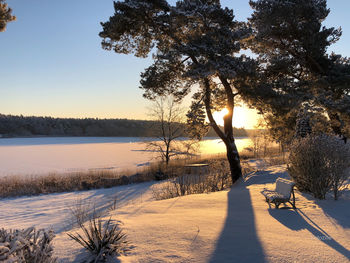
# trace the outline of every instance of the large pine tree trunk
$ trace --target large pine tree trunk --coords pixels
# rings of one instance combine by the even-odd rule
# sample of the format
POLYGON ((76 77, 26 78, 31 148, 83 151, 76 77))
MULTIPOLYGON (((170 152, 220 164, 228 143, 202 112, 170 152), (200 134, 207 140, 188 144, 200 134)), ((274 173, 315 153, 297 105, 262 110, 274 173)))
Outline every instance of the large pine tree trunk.
POLYGON ((234 140, 230 142, 225 142, 227 153, 227 157, 228 163, 229 161, 231 175, 232 183, 235 183, 241 176, 242 178, 242 171, 240 163, 240 159, 235 142, 234 141, 234 140))
POLYGON ((218 136, 222 139, 225 144, 227 152, 227 159, 229 163, 232 181, 233 185, 242 175, 242 171, 240 163, 240 159, 233 135, 233 130, 232 123, 234 103, 233 102, 234 97, 229 87, 228 86, 229 91, 228 93, 229 97, 228 101, 229 101, 227 108, 228 108, 229 112, 224 118, 224 132, 219 128, 214 119, 211 110, 210 89, 209 80, 206 78, 204 82, 206 90, 205 99, 204 99, 207 115, 211 125, 218 136))
POLYGON ((234 96, 231 88, 228 82, 224 78, 220 78, 225 88, 227 96, 227 104, 226 108, 228 109, 228 113, 224 117, 224 131, 225 137, 223 140, 226 146, 227 153, 227 157, 230 167, 232 181, 233 185, 242 175, 242 171, 240 163, 240 159, 238 151, 235 142, 233 134, 233 127, 232 122, 233 124, 234 101, 234 96))

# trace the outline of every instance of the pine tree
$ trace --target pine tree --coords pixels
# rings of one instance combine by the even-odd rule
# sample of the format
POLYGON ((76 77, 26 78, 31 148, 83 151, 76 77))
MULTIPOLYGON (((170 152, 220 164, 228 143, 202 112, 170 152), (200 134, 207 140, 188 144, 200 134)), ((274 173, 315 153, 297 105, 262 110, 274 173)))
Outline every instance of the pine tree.
POLYGON ((1 32, 5 31, 7 23, 15 20, 16 18, 16 17, 12 15, 12 9, 8 7, 8 6, 5 2, 5 0, 0 0, 0 32, 1 32))
MULTIPOLYGON (((125 54, 133 54, 138 57, 147 57, 151 51, 156 51, 153 55, 154 63, 141 74, 141 87, 144 91, 144 96, 149 99, 171 94, 181 101, 197 83, 199 87, 194 96, 193 103, 188 116, 193 117, 205 110, 211 126, 226 145, 227 155, 231 170, 232 181, 234 182, 242 175, 239 154, 234 140, 232 122, 234 107, 238 97, 247 84, 245 80, 254 73, 255 61, 241 54, 241 42, 250 36, 251 30, 246 24, 234 20, 232 9, 222 7, 219 0, 191 0, 177 1, 174 7, 164 0, 125 0, 114 3, 115 14, 108 21, 102 24, 103 30, 100 35, 103 39, 102 48, 125 54), (224 105, 229 112, 225 118, 224 132, 220 129, 213 117, 212 111, 222 109, 224 105)), ((196 118, 188 121, 201 124, 199 131, 205 129, 205 118, 196 118)))
POLYGON ((339 55, 327 53, 328 47, 340 39, 342 33, 340 29, 322 27, 322 22, 326 19, 330 11, 327 7, 327 0, 260 0, 249 2, 254 11, 249 21, 253 27, 254 36, 249 43, 250 48, 257 54, 261 65, 260 72, 260 88, 265 89, 274 94, 282 94, 282 98, 293 99, 295 103, 286 104, 280 107, 277 102, 270 101, 262 95, 259 101, 261 108, 267 107, 263 105, 267 100, 273 113, 285 114, 286 110, 300 107, 301 103, 308 102, 314 105, 321 106, 330 119, 332 128, 335 133, 342 136, 350 119, 350 60, 339 55))

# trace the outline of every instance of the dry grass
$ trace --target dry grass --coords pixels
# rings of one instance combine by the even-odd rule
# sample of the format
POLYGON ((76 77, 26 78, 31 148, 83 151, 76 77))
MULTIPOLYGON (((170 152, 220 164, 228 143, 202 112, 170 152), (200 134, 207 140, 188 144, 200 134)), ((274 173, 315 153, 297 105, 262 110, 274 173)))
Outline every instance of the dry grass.
MULTIPOLYGON (((153 163, 149 166, 144 168, 136 173, 128 171, 122 172, 107 170, 84 171, 68 173, 51 173, 47 175, 37 176, 16 176, 0 177, 0 198, 54 193, 95 189, 102 188, 106 188, 134 183, 138 183, 155 180, 164 180, 178 177, 184 175, 184 165, 191 163, 208 163, 213 171, 213 177, 209 181, 217 180, 221 180, 223 175, 226 175, 229 171, 228 165, 225 154, 219 154, 201 158, 182 159, 174 160, 167 166, 161 163, 153 163)), ((243 174, 251 172, 251 170, 245 161, 255 157, 250 151, 243 151, 241 155, 243 174)), ((284 161, 272 150, 270 155, 265 158, 269 165, 284 163, 284 161)))
POLYGON ((0 178, 0 198, 28 195, 35 195, 52 193, 85 190, 110 187, 132 183, 147 181, 147 178, 142 174, 127 175, 111 171, 88 171, 84 172, 77 172, 65 174, 53 173, 48 175, 36 176, 12 176, 0 178))
MULTIPOLYGON (((160 200, 173 198, 186 195, 195 194, 214 192, 223 190, 231 187, 232 183, 229 165, 224 155, 220 156, 213 158, 199 160, 199 163, 209 163, 209 168, 208 172, 204 175, 182 175, 185 173, 183 171, 180 176, 167 180, 163 184, 154 186, 152 189, 153 196, 156 200, 160 200)), ((256 170, 250 166, 248 162, 244 161, 241 162, 243 177, 256 170)))
POLYGON ((282 154, 270 156, 266 157, 264 160, 268 166, 279 165, 286 164, 288 159, 288 154, 286 153, 284 154, 282 154))
POLYGON ((121 172, 108 170, 88 171, 84 171, 68 173, 51 173, 47 175, 29 176, 9 176, 0 178, 0 198, 44 194, 74 191, 86 190, 112 187, 134 183, 138 183, 155 180, 156 180, 160 172, 164 175, 162 179, 175 177, 179 175, 183 172, 182 167, 185 165, 186 161, 182 160, 176 160, 166 167, 158 162, 135 173, 129 171, 121 172))

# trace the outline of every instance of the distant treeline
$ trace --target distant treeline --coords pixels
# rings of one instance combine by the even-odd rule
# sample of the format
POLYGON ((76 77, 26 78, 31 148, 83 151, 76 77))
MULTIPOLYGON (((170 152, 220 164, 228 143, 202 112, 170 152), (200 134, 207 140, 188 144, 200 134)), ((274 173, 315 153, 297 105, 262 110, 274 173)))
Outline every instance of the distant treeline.
MULTIPOLYGON (((156 134, 155 127, 157 127, 156 122, 152 121, 140 120, 116 119, 108 119, 86 118, 82 119, 70 118, 35 117, 34 116, 30 117, 7 115, 0 114, 0 135, 3 137, 19 137, 42 136, 79 136, 126 137, 152 137, 156 134)), ((234 132, 235 136, 247 136, 246 132, 243 128, 238 129, 234 128, 234 132)), ((213 130, 210 130, 207 136, 210 137, 215 137, 217 136, 213 130)))

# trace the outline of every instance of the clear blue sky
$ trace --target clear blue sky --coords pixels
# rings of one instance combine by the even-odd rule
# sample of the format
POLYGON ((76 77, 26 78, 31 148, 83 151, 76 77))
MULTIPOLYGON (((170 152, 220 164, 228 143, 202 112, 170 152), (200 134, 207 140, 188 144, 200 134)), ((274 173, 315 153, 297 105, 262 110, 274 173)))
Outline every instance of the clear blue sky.
MULTIPOLYGON (((67 117, 131 118, 136 119, 146 118, 145 113, 148 101, 142 98, 142 91, 138 89, 140 73, 152 62, 148 59, 141 59, 102 50, 98 33, 102 30, 99 22, 107 20, 113 13, 113 0, 62 0, 58 1, 44 0, 7 0, 8 4, 13 8, 17 21, 8 24, 6 32, 0 34, 0 113, 44 116, 67 117)), ((326 22, 327 26, 343 27, 343 37, 331 50, 346 56, 350 56, 350 23, 349 18, 350 0, 330 0, 328 4, 331 9, 331 13, 326 22)), ((245 20, 249 15, 251 11, 247 0, 223 0, 222 4, 233 8, 238 20, 245 20)))

